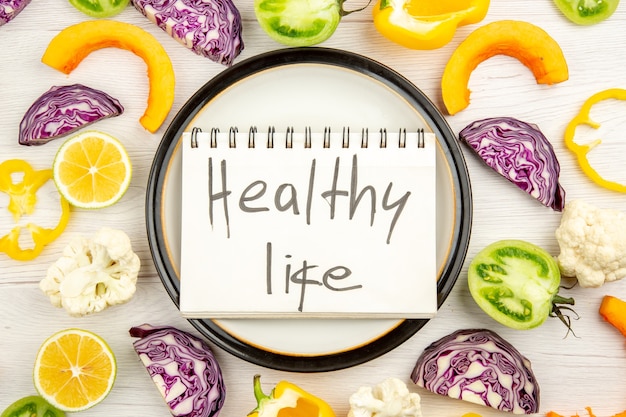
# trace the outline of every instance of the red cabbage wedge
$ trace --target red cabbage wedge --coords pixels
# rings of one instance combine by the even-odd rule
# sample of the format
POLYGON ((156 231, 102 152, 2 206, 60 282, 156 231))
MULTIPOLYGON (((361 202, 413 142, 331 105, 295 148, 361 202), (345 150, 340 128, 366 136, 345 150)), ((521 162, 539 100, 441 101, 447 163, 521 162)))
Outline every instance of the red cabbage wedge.
POLYGON ((463 128, 458 137, 477 153, 487 165, 546 206, 556 211, 562 211, 565 204, 565 192, 559 183, 560 166, 551 144, 536 125, 515 119, 511 117, 496 117, 476 121, 463 128))
POLYGON ((244 48, 242 36, 242 22, 240 12, 231 0, 132 0, 133 5, 145 16, 175 39, 194 52, 215 62, 229 66, 244 48))
POLYGON ((172 415, 184 417, 217 417, 225 401, 226 391, 220 367, 210 348, 204 341, 184 331, 169 326, 157 327, 146 324, 130 328, 130 336, 140 338, 134 342, 133 346, 167 404, 172 415))
POLYGON ((30 0, 0 0, 0 26, 4 25, 12 20, 32 1, 30 0))
POLYGON ((101 91, 79 84, 63 86, 54 86, 36 100, 26 112, 20 124, 19 135, 19 144, 29 146, 42 145, 56 138, 62 137, 74 132, 79 129, 105 118, 117 116, 123 113, 124 109, 118 100, 101 91))
POLYGON ((530 361, 519 353, 513 346, 494 332, 486 329, 464 329, 452 333, 432 343, 419 357, 411 375, 412 382, 434 393, 490 407, 502 411, 511 412, 515 414, 531 414, 539 412, 539 387, 532 371, 530 361))

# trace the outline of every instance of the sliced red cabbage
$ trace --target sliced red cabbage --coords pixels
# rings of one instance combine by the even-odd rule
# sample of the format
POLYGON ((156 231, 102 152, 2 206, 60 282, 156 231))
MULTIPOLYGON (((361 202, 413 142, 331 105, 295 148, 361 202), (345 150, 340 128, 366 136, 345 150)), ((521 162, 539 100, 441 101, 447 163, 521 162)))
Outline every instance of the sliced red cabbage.
POLYGON ((530 361, 519 353, 511 344, 492 331, 485 329, 467 329, 457 331, 434 342, 425 349, 418 359, 411 375, 413 382, 431 392, 517 414, 530 414, 539 412, 539 386, 532 371, 530 361))
POLYGON ((37 145, 42 145, 56 138, 65 136, 83 127, 105 118, 117 116, 123 113, 124 109, 118 100, 101 91, 79 84, 63 86, 54 86, 36 100, 26 112, 20 124, 19 137, 19 144, 28 146, 37 145))
POLYGON ((214 417, 218 416, 226 398, 226 391, 220 367, 209 346, 202 340, 184 331, 169 326, 157 327, 146 324, 130 328, 130 336, 140 338, 133 343, 134 348, 168 406, 172 415, 186 417, 214 417))
POLYGON ((464 142, 480 156, 485 163, 497 172, 546 206, 558 211, 562 211, 565 203, 565 191, 559 183, 560 166, 551 144, 536 125, 518 120, 511 117, 497 117, 475 121, 464 128, 459 135, 460 140, 464 142))
POLYGON ((32 0, 0 0, 0 26, 4 25, 16 17, 32 0))
POLYGON ((242 36, 242 22, 240 13, 232 0, 131 0, 135 7, 151 21, 189 49, 197 54, 208 58, 215 62, 230 66, 244 48, 242 36))

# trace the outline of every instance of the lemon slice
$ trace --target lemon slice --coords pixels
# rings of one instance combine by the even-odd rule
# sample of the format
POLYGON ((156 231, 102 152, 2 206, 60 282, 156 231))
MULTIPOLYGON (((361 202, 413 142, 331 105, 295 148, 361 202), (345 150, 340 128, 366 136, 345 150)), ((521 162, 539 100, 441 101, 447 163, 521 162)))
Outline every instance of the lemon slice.
POLYGON ((94 333, 84 330, 72 328, 59 331, 48 338, 42 345, 37 354, 34 370, 34 383, 39 394, 51 404, 60 410, 74 412, 87 409, 101 402, 112 389, 116 375, 116 362, 113 352, 103 339, 94 333))
POLYGON ((107 207, 118 201, 126 191, 130 183, 132 170, 129 156, 120 141, 110 135, 97 131, 85 131, 72 136, 63 143, 56 154, 53 164, 53 175, 54 181, 59 191, 73 206, 93 209, 107 207))

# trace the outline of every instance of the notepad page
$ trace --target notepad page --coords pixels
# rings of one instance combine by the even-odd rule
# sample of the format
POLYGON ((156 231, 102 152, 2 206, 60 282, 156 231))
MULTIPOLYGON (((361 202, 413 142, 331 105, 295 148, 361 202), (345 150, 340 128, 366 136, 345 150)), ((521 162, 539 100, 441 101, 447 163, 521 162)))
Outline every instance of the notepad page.
POLYGON ((342 147, 342 138, 332 138, 329 149, 319 145, 322 139, 314 136, 311 148, 305 147, 302 135, 296 134, 289 145, 278 140, 267 149, 267 137, 257 135, 255 148, 249 148, 245 139, 230 148, 225 137, 212 149, 208 133, 197 134, 197 147, 191 147, 191 135, 186 133, 182 139, 183 156, 182 191, 180 311, 187 318, 260 317, 368 317, 431 318, 437 310, 436 231, 436 137, 426 133, 423 149, 417 146, 417 136, 408 134, 405 148, 399 148, 397 138, 389 138, 384 149, 375 140, 363 149, 360 139, 351 140, 348 147, 342 147))

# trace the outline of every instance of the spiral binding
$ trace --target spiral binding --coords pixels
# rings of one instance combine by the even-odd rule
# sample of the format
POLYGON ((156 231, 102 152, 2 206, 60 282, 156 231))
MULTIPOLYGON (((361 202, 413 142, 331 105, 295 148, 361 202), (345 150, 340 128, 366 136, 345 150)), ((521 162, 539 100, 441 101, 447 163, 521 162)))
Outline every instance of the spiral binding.
MULTIPOLYGON (((229 128, 228 139, 228 146, 235 149, 237 145, 238 128, 233 126, 229 128)), ((255 148, 258 131, 256 126, 250 126, 248 133, 248 148, 255 148)), ((275 126, 268 126, 266 148, 274 148, 274 144, 276 133, 275 126)), ((293 137, 295 132, 293 127, 288 127, 285 132, 285 148, 293 148, 293 137)), ((388 143, 388 138, 387 129, 381 128, 379 131, 379 148, 386 148, 388 143)), ((406 144, 407 132, 405 128, 398 129, 398 148, 405 148, 406 144)), ((218 143, 219 128, 212 128, 210 131, 210 148, 216 148, 218 143)), ((306 127, 304 131, 304 148, 312 148, 312 132, 310 127, 306 127)), ((347 149, 350 145, 350 127, 344 127, 342 133, 342 147, 347 149)), ((325 127, 323 135, 323 148, 330 148, 331 142, 331 127, 325 127)), ((369 131, 366 127, 361 130, 361 148, 367 148, 369 145, 369 131)), ((201 128, 194 127, 191 132, 191 147, 194 148, 198 147, 197 135, 202 132, 201 128)), ((424 148, 425 144, 425 134, 424 129, 417 129, 417 148, 424 148)))

